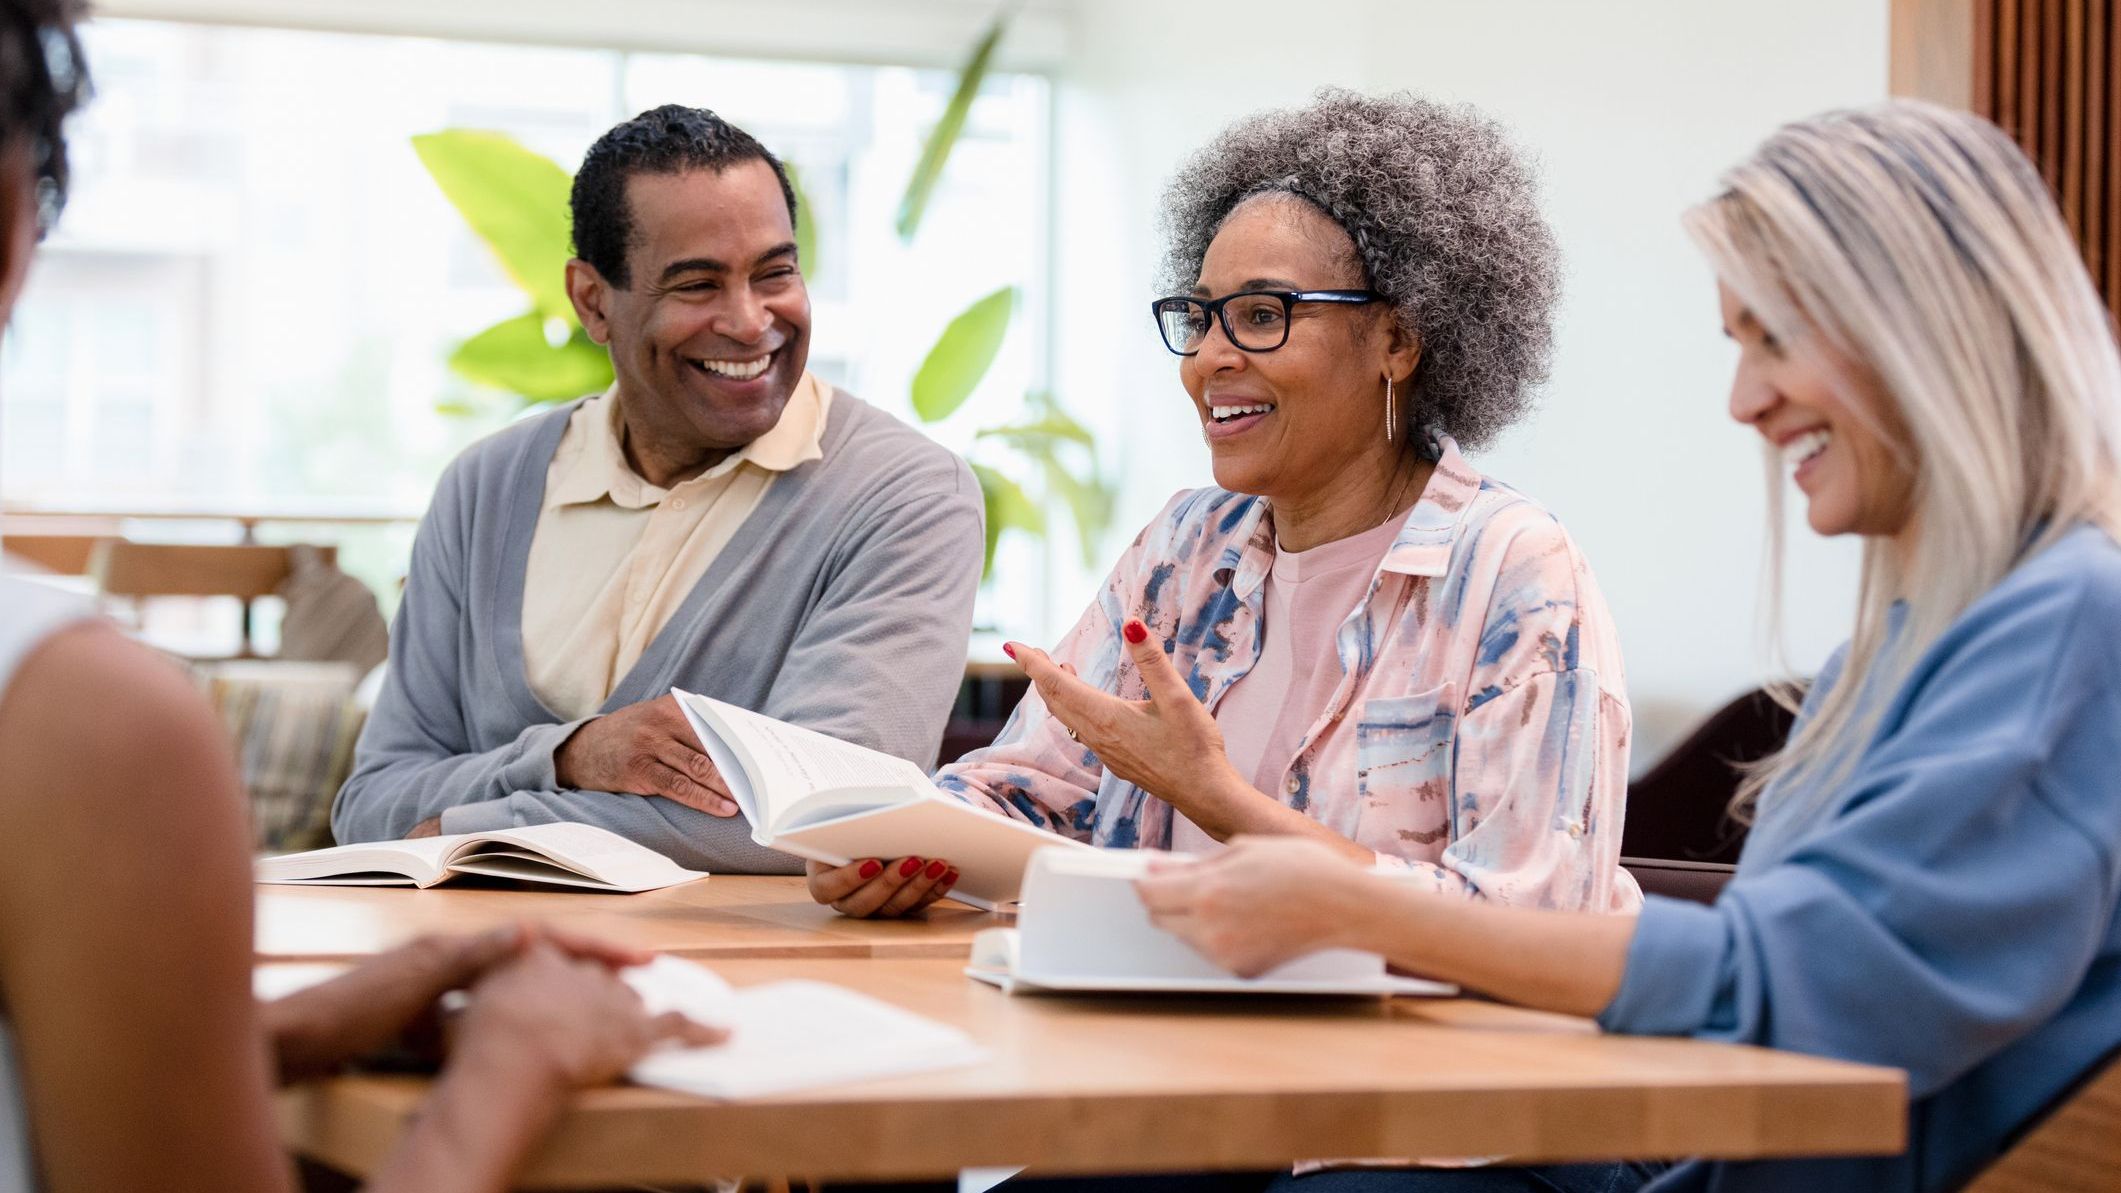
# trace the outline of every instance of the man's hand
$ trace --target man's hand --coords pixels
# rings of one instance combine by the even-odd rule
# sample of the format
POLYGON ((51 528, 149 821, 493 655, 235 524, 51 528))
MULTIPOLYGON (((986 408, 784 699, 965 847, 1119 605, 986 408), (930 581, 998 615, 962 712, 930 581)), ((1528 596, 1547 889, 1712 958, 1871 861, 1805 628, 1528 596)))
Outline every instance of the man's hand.
POLYGON ((717 817, 731 817, 740 812, 713 763, 698 747, 698 743, 674 696, 667 695, 594 718, 577 729, 555 753, 556 780, 565 788, 666 797, 717 817))

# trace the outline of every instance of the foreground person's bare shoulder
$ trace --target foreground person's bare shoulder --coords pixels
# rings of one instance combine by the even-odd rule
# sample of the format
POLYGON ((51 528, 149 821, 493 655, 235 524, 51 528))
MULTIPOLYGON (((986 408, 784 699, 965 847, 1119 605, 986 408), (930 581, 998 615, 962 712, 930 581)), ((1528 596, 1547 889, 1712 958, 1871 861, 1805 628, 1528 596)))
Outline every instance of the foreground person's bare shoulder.
POLYGON ((24 659, 0 694, 0 839, 31 847, 6 851, 8 867, 90 866, 76 880, 94 874, 93 858, 74 851, 78 847, 109 857, 150 852, 188 869, 243 856, 248 835, 238 781, 224 729, 178 664, 129 640, 107 622, 85 621, 53 633, 24 659))
POLYGON ((0 997, 17 1036, 17 1055, 44 1186, 56 1193, 98 1189, 260 1191, 284 1188, 285 1171, 272 1134, 266 1057, 249 989, 252 940, 248 833, 236 769, 220 724, 181 670, 104 625, 84 623, 53 633, 24 660, 0 695, 0 997))

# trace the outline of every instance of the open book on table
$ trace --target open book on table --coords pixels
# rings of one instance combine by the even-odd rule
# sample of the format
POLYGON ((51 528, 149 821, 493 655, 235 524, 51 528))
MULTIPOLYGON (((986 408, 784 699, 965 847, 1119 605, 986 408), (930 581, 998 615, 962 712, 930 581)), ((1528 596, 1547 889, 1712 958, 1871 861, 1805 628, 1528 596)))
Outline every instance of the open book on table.
POLYGON ((862 858, 944 858, 960 872, 950 897, 987 909, 1015 899, 1031 853, 1048 846, 1095 855, 1097 849, 945 795, 913 763, 702 696, 674 689, 673 695, 751 826, 753 838, 762 846, 837 866, 862 858))
POLYGON ((705 873, 684 869, 663 855, 602 828, 578 823, 552 823, 475 833, 342 846, 260 859, 255 866, 255 880, 267 884, 432 886, 458 875, 474 875, 622 893, 656 890, 707 877, 705 873))
POLYGON ((845 987, 811 980, 785 980, 737 988, 695 963, 665 956, 621 974, 653 1015, 674 1009, 701 1023, 728 1028, 730 1038, 715 1046, 657 1050, 635 1064, 628 1075, 636 1083, 718 1098, 746 1098, 979 1063, 989 1054, 962 1031, 845 987))
POLYGON ((1024 905, 1015 927, 983 930, 976 936, 967 975, 1012 993, 1061 992, 1155 992, 1350 995, 1451 995, 1456 986, 1389 974, 1381 955, 1346 949, 1329 949, 1296 958, 1262 975, 1244 979, 1211 962, 1179 938, 1153 925, 1133 885, 1146 872, 1152 855, 1144 851, 1040 852, 1033 859, 1024 884, 1024 905))

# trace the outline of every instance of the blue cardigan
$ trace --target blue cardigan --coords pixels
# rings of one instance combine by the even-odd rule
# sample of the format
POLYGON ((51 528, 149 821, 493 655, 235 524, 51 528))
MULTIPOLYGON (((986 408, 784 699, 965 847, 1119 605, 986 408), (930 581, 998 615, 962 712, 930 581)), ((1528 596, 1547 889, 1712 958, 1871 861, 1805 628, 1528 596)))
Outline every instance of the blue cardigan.
POLYGON ((1608 1029, 1741 1042, 1903 1068, 1910 1079, 1909 1151, 1894 1158, 1682 1164, 1653 1186, 1657 1190, 1937 1190, 1957 1187, 1997 1155, 2017 1130, 2121 1042, 2121 549, 2104 532, 2083 525, 2017 568, 1974 604, 1922 655, 1902 688, 1890 694, 1878 731, 1824 814, 1779 846, 1757 834, 1713 908, 1654 898, 1643 909, 1620 991, 1600 1019, 1608 1029))

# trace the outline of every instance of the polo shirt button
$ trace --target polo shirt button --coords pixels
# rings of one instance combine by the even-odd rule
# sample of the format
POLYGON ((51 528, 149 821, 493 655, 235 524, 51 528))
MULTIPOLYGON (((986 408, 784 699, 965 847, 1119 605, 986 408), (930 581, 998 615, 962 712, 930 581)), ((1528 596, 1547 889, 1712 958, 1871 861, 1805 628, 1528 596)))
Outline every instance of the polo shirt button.
POLYGON ((1571 823, 1567 830, 1568 835, 1573 839, 1580 839, 1583 835, 1583 827, 1579 824, 1571 823))
POLYGON ((1301 782, 1297 775, 1292 774, 1287 779, 1285 785, 1285 789, 1288 794, 1293 795, 1297 794, 1300 790, 1301 786, 1301 782))
POLYGON ((686 506, 686 501, 682 498, 675 498, 671 503, 674 510, 683 510, 686 506))

